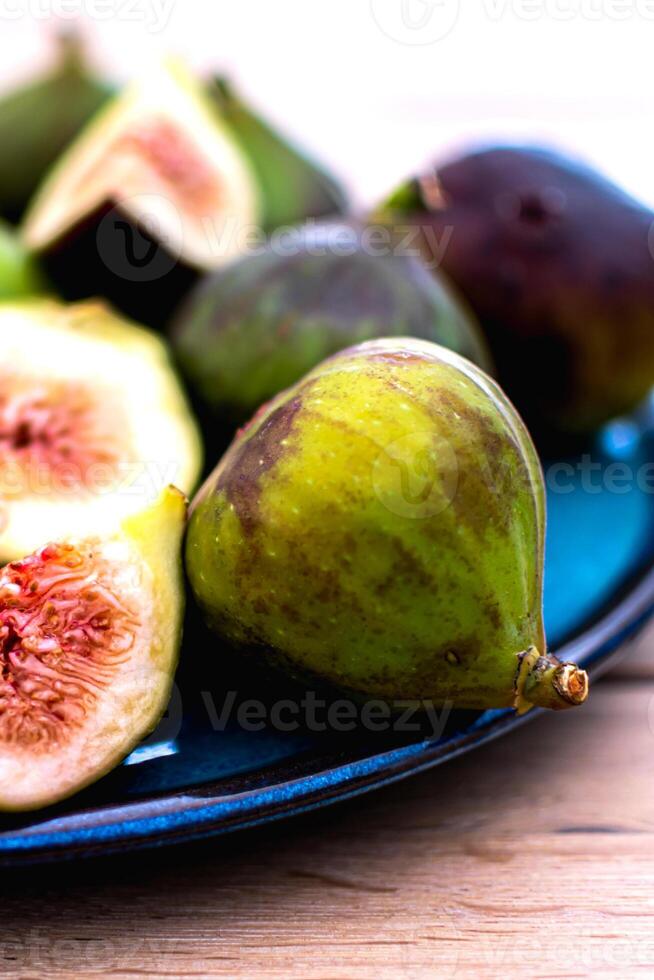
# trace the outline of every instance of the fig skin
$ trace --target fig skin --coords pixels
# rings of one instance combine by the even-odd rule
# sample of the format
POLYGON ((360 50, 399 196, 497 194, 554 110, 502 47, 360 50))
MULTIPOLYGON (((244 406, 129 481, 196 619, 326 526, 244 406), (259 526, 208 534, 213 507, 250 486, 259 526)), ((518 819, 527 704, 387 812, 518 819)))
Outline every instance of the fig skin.
POLYGON ((542 616, 544 489, 540 465, 524 425, 498 386, 474 365, 439 346, 409 337, 370 341, 333 356, 261 410, 237 437, 192 504, 185 555, 190 585, 210 627, 232 647, 292 674, 363 697, 424 700, 477 709, 538 705, 561 709, 586 699, 586 674, 546 656, 542 616))
POLYGON ((111 93, 110 87, 90 72, 86 64, 80 38, 74 34, 62 34, 59 38, 56 64, 48 75, 7 94, 0 102, 0 214, 12 221, 19 221, 32 195, 42 179, 61 153, 85 124, 106 101, 111 93))
POLYGON ((441 267, 468 300, 480 321, 498 369, 498 378, 540 442, 552 435, 583 436, 614 416, 631 411, 654 384, 654 213, 591 169, 545 149, 500 147, 468 154, 401 186, 378 212, 385 221, 419 228, 426 258, 433 261, 437 242, 441 267))
POLYGON ((359 228, 327 224, 299 229, 295 239, 283 251, 270 246, 261 254, 241 259, 205 278, 189 295, 173 321, 170 337, 181 368, 206 411, 226 429, 243 423, 261 404, 292 384, 328 356, 356 343, 384 336, 413 336, 443 344, 489 370, 491 361, 472 315, 441 279, 431 276, 417 257, 397 254, 375 254, 365 247, 359 228))
POLYGON ((0 220, 0 302, 11 299, 42 293, 45 288, 44 280, 36 262, 21 245, 17 237, 9 226, 0 220))
POLYGON ((128 518, 108 535, 81 540, 71 539, 46 546, 24 560, 5 566, 0 575, 0 811, 34 810, 59 802, 110 772, 158 723, 168 705, 180 647, 185 595, 182 576, 181 545, 186 515, 186 499, 175 487, 167 487, 149 508, 128 518), (53 581, 47 588, 42 580, 54 560, 53 581), (91 608, 94 618, 78 617, 77 604, 82 612, 91 608))
POLYGON ((208 91, 221 117, 246 156, 256 176, 261 198, 263 229, 269 232, 281 226, 294 225, 308 218, 319 218, 346 213, 348 206, 346 195, 335 179, 298 149, 290 144, 265 121, 253 112, 226 78, 220 77, 209 82, 208 91))

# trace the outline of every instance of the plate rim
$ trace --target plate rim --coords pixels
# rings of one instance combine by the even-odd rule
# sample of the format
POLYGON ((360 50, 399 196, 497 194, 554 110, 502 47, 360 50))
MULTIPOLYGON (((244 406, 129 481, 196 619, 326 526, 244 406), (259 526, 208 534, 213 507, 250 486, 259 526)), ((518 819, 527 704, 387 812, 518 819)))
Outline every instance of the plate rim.
MULTIPOLYGON (((320 757, 309 754, 311 765, 303 757, 261 769, 259 785, 240 792, 226 793, 229 777, 193 789, 169 792, 130 802, 105 804, 52 817, 33 827, 0 831, 0 866, 9 867, 112 854, 206 838, 293 816, 368 792, 451 760, 546 713, 537 707, 520 717, 511 708, 484 712, 471 728, 443 742, 423 740, 335 763, 338 753, 320 757), (270 782, 275 772, 292 766, 298 770, 290 779, 270 782), (331 758, 333 764, 320 769, 321 763, 331 758)), ((622 651, 622 643, 639 630, 654 612, 654 565, 651 560, 635 570, 595 615, 555 652, 560 659, 580 662, 596 678, 622 651)))

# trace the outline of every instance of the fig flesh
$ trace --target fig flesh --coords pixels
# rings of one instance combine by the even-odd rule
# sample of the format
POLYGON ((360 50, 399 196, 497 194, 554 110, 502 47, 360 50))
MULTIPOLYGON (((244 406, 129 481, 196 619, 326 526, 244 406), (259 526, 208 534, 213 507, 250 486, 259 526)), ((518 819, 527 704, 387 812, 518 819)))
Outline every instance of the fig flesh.
POLYGON ((83 788, 111 770, 156 726, 168 702, 180 644, 184 594, 181 573, 180 547, 185 521, 185 498, 171 486, 142 514, 130 516, 119 529, 105 536, 54 542, 0 570, 0 810, 29 810, 52 804, 83 788))
POLYGON ((135 325, 120 319, 99 303, 86 303, 70 306, 47 300, 0 304, 0 561, 8 561, 32 552, 47 540, 62 540, 71 534, 86 536, 113 528, 120 518, 142 510, 171 481, 190 494, 202 467, 199 435, 160 338, 135 325))
POLYGON ((586 673, 547 654, 541 613, 545 508, 542 472, 527 430, 499 387, 474 365, 436 344, 409 338, 372 340, 333 356, 263 408, 237 437, 193 502, 186 543, 186 567, 191 586, 209 625, 232 647, 301 678, 309 678, 360 697, 419 700, 476 709, 541 706, 563 709, 586 699, 586 673))
POLYGON ((59 161, 36 195, 23 224, 23 238, 29 249, 42 254, 47 273, 68 300, 97 295, 103 295, 128 314, 149 324, 162 322, 200 270, 218 266, 243 249, 244 236, 261 222, 257 183, 247 161, 200 85, 178 63, 168 63, 123 90, 93 119, 59 161))
POLYGON ((308 218, 317 218, 346 213, 347 199, 342 189, 331 176, 299 150, 291 145, 266 122, 252 111, 225 78, 217 78, 209 84, 208 90, 223 120, 247 157, 256 176, 260 192, 263 227, 267 232, 284 225, 293 225, 308 218))
POLYGON ((464 295, 479 318, 497 366, 499 380, 541 442, 553 433, 581 437, 614 416, 630 412, 654 385, 654 260, 653 213, 593 170, 546 149, 496 148, 468 154, 402 186, 381 209, 387 221, 419 227, 426 256, 433 261, 437 247, 442 268, 464 295))
POLYGON ((295 382, 326 357, 350 345, 377 337, 397 335, 415 336, 441 343, 487 368, 490 362, 474 319, 441 279, 431 276, 418 259, 407 255, 376 254, 365 248, 360 231, 340 224, 301 228, 282 252, 270 246, 261 254, 240 259, 200 282, 183 304, 173 323, 172 342, 183 371, 204 405, 227 427, 244 422, 260 404, 295 382))
POLYGON ((110 96, 110 88, 91 73, 86 64, 80 40, 75 34, 66 34, 59 37, 57 63, 47 76, 12 91, 0 101, 0 214, 12 221, 18 221, 41 180, 64 149, 110 96))

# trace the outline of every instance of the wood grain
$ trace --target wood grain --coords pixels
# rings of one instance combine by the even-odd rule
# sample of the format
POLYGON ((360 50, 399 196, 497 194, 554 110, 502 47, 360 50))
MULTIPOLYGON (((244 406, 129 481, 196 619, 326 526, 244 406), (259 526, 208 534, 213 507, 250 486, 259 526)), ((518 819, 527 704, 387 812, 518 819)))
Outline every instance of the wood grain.
MULTIPOLYGON (((314 980, 408 978, 617 977, 654 975, 654 678, 643 668, 636 677, 622 669, 597 684, 585 708, 541 719, 469 756, 361 799, 255 833, 141 855, 3 875, 0 886, 4 926, 0 943, 0 976, 25 978, 93 976, 295 978, 314 980)), ((639 645, 638 657, 645 665, 654 645, 652 634, 639 645)))

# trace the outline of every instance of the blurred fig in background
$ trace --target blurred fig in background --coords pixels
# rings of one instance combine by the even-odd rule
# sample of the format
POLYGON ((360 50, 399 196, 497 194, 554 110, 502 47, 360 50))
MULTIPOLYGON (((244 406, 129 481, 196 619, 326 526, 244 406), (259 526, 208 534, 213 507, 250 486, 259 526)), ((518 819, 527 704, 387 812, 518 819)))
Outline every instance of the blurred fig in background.
POLYGON ((299 227, 294 235, 272 242, 261 254, 243 258, 205 278, 192 292, 176 315, 172 329, 172 342, 181 367, 197 396, 214 417, 229 425, 240 424, 263 402, 298 380, 325 357, 357 342, 384 336, 412 336, 437 342, 490 369, 490 362, 473 317, 440 279, 431 275, 417 257, 393 253, 390 243, 385 252, 366 244, 365 230, 338 224, 299 227))
POLYGON ((80 39, 75 34, 62 34, 59 39, 59 51, 56 65, 48 75, 8 93, 0 102, 0 214, 11 221, 18 221, 41 180, 59 155, 84 125, 111 94, 108 85, 94 75, 86 65, 80 39))
POLYGON ((261 198, 262 222, 265 230, 272 230, 281 226, 295 224, 307 218, 317 218, 346 213, 347 201, 343 190, 333 178, 301 152, 286 141, 258 115, 254 114, 226 79, 218 78, 209 83, 208 90, 223 120, 249 161, 257 179, 261 198))
POLYGON ((470 154, 403 185, 388 200, 379 212, 390 224, 418 226, 425 255, 439 264, 463 293, 481 321, 497 366, 499 379, 538 438, 585 435, 615 415, 631 411, 654 383, 654 213, 593 171, 546 149, 496 148, 470 154))
POLYGON ((169 62, 130 85, 90 122, 44 183, 27 213, 22 233, 28 247, 42 254, 49 275, 66 298, 75 299, 101 295, 132 317, 150 325, 162 323, 201 270, 217 266, 243 249, 248 234, 260 224, 260 198, 254 174, 202 87, 179 63, 169 62))
POLYGON ((22 246, 11 227, 0 221, 0 301, 10 299, 37 294, 44 290, 44 281, 35 261, 22 246))

